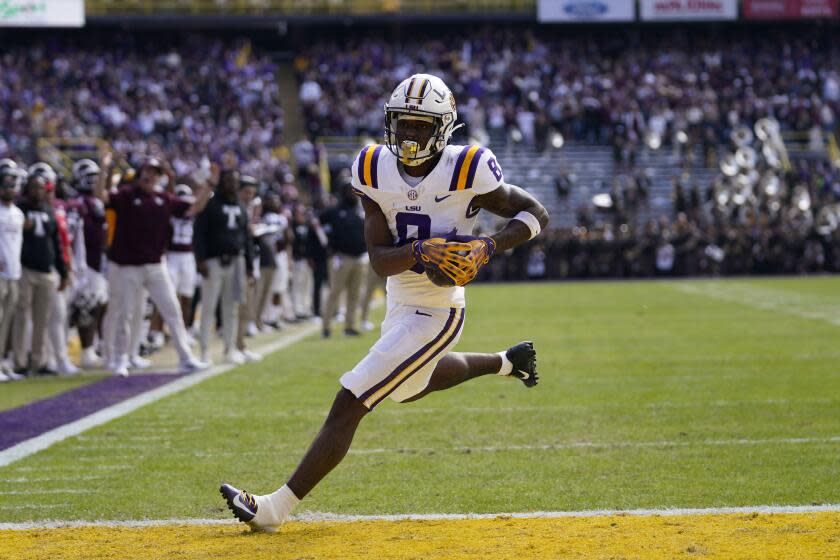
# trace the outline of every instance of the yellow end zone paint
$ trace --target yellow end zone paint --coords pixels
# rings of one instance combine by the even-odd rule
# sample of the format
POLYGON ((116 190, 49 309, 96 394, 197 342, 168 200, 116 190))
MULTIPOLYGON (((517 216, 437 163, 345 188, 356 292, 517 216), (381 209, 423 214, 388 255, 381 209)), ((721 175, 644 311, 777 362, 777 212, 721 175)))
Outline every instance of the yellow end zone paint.
POLYGON ((783 514, 735 514, 667 516, 612 516, 581 518, 525 519, 504 518, 471 520, 328 522, 292 522, 275 535, 250 533, 243 525, 126 527, 91 527, 0 531, 0 558, 53 559, 143 559, 154 558, 252 560, 313 558, 318 559, 468 559, 509 558, 524 560, 539 558, 717 558, 729 560, 743 558, 840 558, 840 512, 783 514))

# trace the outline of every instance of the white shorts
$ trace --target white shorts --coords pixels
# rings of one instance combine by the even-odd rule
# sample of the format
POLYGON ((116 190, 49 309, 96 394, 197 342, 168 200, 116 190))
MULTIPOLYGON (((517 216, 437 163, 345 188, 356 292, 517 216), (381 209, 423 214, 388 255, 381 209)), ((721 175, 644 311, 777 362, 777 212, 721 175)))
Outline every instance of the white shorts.
POLYGON ((368 353, 353 369, 341 377, 341 385, 349 390, 371 410, 389 395, 396 402, 401 402, 422 392, 426 387, 437 364, 457 343, 463 329, 465 308, 429 308, 390 303, 381 328, 381 336, 368 353))
POLYGON ((166 254, 166 264, 169 274, 178 296, 187 297, 193 297, 195 291, 197 279, 197 273, 195 255, 191 252, 171 251, 166 254))
POLYGON ((108 302, 109 296, 108 282, 103 274, 87 266, 77 279, 73 288, 73 293, 71 301, 80 294, 83 294, 92 301, 103 305, 108 302))

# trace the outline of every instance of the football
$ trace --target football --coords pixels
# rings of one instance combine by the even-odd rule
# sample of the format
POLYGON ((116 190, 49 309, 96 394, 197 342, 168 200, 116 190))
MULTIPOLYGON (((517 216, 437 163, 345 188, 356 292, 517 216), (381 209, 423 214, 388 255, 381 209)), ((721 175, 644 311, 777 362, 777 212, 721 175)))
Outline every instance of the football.
MULTIPOLYGON (((456 282, 437 266, 433 263, 430 263, 425 266, 425 271, 427 276, 432 283, 440 287, 452 287, 456 285, 456 282)), ((462 256, 467 256, 470 252, 465 250, 463 251, 456 251, 456 253, 462 256)))
POLYGON ((435 265, 431 263, 425 266, 425 272, 430 281, 437 286, 442 287, 451 287, 455 286, 455 281, 447 275, 435 265))

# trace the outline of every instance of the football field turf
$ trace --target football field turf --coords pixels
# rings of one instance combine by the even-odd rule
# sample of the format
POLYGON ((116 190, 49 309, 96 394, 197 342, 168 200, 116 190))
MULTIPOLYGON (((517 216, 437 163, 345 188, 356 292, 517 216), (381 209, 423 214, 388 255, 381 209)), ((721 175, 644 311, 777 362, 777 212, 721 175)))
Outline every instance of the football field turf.
MULTIPOLYGON (((840 277, 800 279, 499 285, 469 287, 465 329, 457 351, 499 351, 525 338, 535 341, 541 382, 532 390, 513 380, 486 376, 404 406, 387 400, 362 422, 347 459, 299 506, 298 514, 325 512, 346 515, 509 513, 759 506, 832 506, 822 513, 705 515, 672 517, 618 517, 293 523, 276 535, 243 536, 239 526, 32 529, 0 532, 0 557, 65 557, 142 558, 143 541, 168 558, 361 557, 365 554, 392 557, 557 557, 673 557, 677 555, 715 557, 824 557, 840 555, 840 306, 840 277), (766 554, 739 547, 770 546, 766 554)), ((282 486, 318 429, 338 388, 337 378, 360 359, 376 337, 371 333, 362 338, 306 339, 256 364, 230 371, 0 469, 0 523, 35 523, 45 521, 225 520, 229 515, 216 490, 222 480, 261 494, 282 486)), ((0 392, 24 390, 7 383, 0 392)))

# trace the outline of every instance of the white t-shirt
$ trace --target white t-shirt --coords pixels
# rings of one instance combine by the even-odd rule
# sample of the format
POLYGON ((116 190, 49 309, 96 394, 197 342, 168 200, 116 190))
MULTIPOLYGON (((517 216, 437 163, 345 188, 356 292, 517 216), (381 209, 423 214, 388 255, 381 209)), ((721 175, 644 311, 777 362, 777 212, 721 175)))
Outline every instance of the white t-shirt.
POLYGON ((8 205, 0 202, 0 277, 9 280, 18 280, 21 276, 21 254, 24 222, 25 220, 23 212, 14 204, 8 205))
MULTIPOLYGON (((432 171, 415 185, 409 184, 399 171, 397 158, 383 145, 371 145, 362 150, 352 165, 352 185, 358 195, 367 197, 380 207, 387 220, 388 226, 397 246, 412 240, 443 236, 457 228, 458 234, 471 235, 478 211, 471 204, 475 196, 491 192, 503 185, 503 174, 494 154, 488 149, 476 145, 466 146, 449 145, 432 171)), ((464 287, 439 287, 432 283, 419 266, 387 278, 387 296, 389 304, 400 304, 436 308, 465 307, 464 287)))

